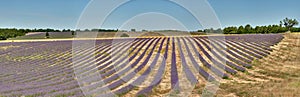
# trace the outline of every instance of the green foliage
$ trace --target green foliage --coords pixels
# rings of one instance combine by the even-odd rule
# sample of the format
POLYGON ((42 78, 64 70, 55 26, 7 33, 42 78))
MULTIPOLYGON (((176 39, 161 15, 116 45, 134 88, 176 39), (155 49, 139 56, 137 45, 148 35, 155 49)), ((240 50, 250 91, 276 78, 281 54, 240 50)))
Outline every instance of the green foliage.
POLYGON ((203 32, 203 30, 197 30, 197 32, 203 32))
POLYGON ((64 29, 60 32, 71 32, 71 30, 69 29, 64 29))
POLYGON ((72 36, 76 35, 75 31, 71 31, 72 35, 72 36))
POLYGON ((27 31, 23 29, 18 29, 20 30, 16 29, 0 29, 0 40, 5 40, 9 38, 17 37, 18 36, 22 36, 26 34, 27 32, 27 31))
POLYGON ((146 95, 142 94, 140 95, 136 96, 138 97, 148 97, 146 95))
POLYGON ((98 32, 118 32, 120 30, 116 29, 118 30, 110 29, 98 29, 98 32))
POLYGON ((261 26, 257 26, 254 28, 250 26, 252 25, 247 24, 249 25, 243 26, 241 26, 237 28, 238 27, 227 27, 223 29, 224 34, 260 34, 275 33, 282 33, 288 31, 288 29, 284 27, 277 25, 261 26))
POLYGON ((240 26, 237 31, 238 34, 243 34, 245 31, 243 26, 240 26))
POLYGON ((224 34, 237 34, 237 29, 238 31, 237 27, 228 27, 223 29, 224 34))
POLYGON ((0 40, 5 40, 10 38, 14 38, 18 36, 23 36, 27 34, 25 33, 32 32, 60 32, 60 30, 48 29, 50 28, 46 29, 17 29, 13 28, 9 29, 10 28, 3 28, 5 29, 0 29, 0 40))
POLYGON ((131 29, 131 32, 136 32, 136 29, 131 29))
POLYGON ((291 28, 291 32, 300 32, 300 28, 291 28))
POLYGON ((245 26, 239 26, 238 28, 236 27, 227 27, 223 29, 224 34, 259 34, 276 33, 282 33, 287 31, 298 32, 300 31, 300 28, 294 28, 292 27, 299 24, 297 20, 296 19, 292 19, 286 18, 282 21, 281 20, 279 25, 257 26, 255 28, 251 27, 252 26, 248 24, 245 26), (284 25, 285 27, 282 26, 284 25))
POLYGON ((37 29, 29 30, 29 32, 62 32, 60 30, 56 30, 47 28, 48 29, 37 29))
POLYGON ((290 32, 292 27, 293 29, 293 26, 300 24, 299 23, 296 19, 292 19, 287 18, 283 19, 281 22, 280 20, 280 25, 284 25, 290 32))
POLYGON ((47 37, 45 38, 50 38, 50 35, 47 31, 45 36, 47 37))

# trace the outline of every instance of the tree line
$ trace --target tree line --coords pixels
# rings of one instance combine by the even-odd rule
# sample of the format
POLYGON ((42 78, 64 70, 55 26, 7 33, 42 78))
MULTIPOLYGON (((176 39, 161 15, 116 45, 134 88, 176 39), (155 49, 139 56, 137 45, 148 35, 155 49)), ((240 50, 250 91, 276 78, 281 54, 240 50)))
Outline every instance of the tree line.
MULTIPOLYGON (((232 27, 227 27, 222 30, 223 29, 216 29, 218 30, 212 29, 205 29, 204 32, 209 33, 216 33, 233 34, 259 34, 276 33, 283 33, 288 31, 293 32, 300 32, 300 28, 293 27, 299 24, 299 23, 296 19, 292 19, 286 18, 279 22, 281 23, 277 25, 259 26, 253 27, 249 24, 245 25, 246 26, 232 27)), ((199 31, 201 31, 200 29, 199 31)))
MULTIPOLYGON (((281 33, 289 31, 294 32, 300 32, 300 28, 293 27, 299 24, 299 23, 296 19, 292 19, 286 18, 282 20, 279 25, 260 26, 253 27, 249 24, 245 25, 247 26, 231 27, 227 27, 223 29, 205 29, 204 31, 200 30, 197 32, 215 33, 234 34, 258 34, 277 33, 281 33)), ((25 33, 32 32, 47 32, 46 35, 46 37, 49 37, 49 33, 48 32, 72 32, 72 35, 75 35, 75 31, 68 29, 59 30, 51 29, 16 29, 14 28, 10 29, 6 29, 8 28, 2 29, 0 27, 0 40, 5 40, 9 38, 13 38, 19 36, 23 36, 27 34, 25 33)), ((88 30, 90 29, 86 29, 82 31, 94 31, 103 32, 118 32, 118 28, 117 30, 111 29, 94 29, 88 30)), ((81 31, 82 30, 75 30, 77 31, 81 31)))
POLYGON ((251 25, 247 24, 249 25, 244 26, 234 27, 228 27, 224 28, 223 33, 226 34, 260 34, 275 33, 281 33, 286 32, 289 30, 285 27, 284 27, 277 25, 261 26, 251 27, 251 25))
MULTIPOLYGON (((23 36, 30 32, 46 32, 46 37, 49 37, 49 33, 47 32, 72 32, 72 35, 75 35, 75 31, 70 29, 65 29, 61 30, 51 29, 47 28, 49 29, 24 29, 8 28, 0 28, 0 40, 5 40, 10 38, 14 38, 19 36, 23 36)), ((90 29, 92 30, 87 29, 82 31, 90 31, 106 32, 116 32, 119 30, 109 29, 90 29)), ((82 30, 75 30, 77 31, 81 31, 82 30)))
POLYGON ((0 28, 0 40, 5 40, 9 38, 13 38, 19 36, 23 36, 27 34, 25 33, 34 32, 57 32, 72 31, 70 30, 63 30, 47 29, 24 29, 8 28, 0 28))
POLYGON ((23 30, 17 29, 0 29, 0 40, 5 40, 9 38, 17 37, 18 36, 22 36, 26 34, 27 32, 28 34, 28 30, 21 29, 23 30))

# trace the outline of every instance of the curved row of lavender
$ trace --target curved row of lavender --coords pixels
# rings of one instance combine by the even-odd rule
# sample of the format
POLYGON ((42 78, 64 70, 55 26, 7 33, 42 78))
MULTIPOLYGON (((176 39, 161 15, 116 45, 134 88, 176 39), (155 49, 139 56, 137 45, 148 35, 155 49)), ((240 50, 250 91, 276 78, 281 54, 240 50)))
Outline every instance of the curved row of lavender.
POLYGON ((89 53, 95 53, 96 59, 83 56, 79 60, 75 60, 80 64, 72 65, 72 41, 38 42, 1 43, 0 44, 0 96, 119 96, 133 91, 137 91, 135 95, 146 95, 152 92, 153 89, 161 83, 165 75, 169 72, 171 76, 169 81, 172 89, 180 92, 181 86, 179 72, 181 69, 187 80, 193 85, 197 84, 201 80, 211 81, 218 77, 223 78, 227 78, 239 72, 245 72, 248 68, 252 68, 251 63, 253 60, 262 58, 270 54, 272 50, 270 47, 280 42, 284 37, 279 34, 268 34, 264 35, 243 35, 225 36, 226 41, 223 41, 216 36, 210 36, 214 38, 210 38, 203 36, 199 37, 139 38, 132 41, 129 41, 133 39, 99 40, 96 41, 96 50, 87 49, 80 51, 79 55, 83 55, 89 53), (79 85, 78 80, 74 72, 74 68, 78 69, 78 73, 86 79, 84 85, 79 85), (227 50, 211 50, 226 46, 227 50), (128 53, 129 56, 123 56, 116 53, 128 53), (97 64, 92 66, 90 61, 94 60, 97 64), (101 76, 101 81, 93 76, 101 76), (149 81, 150 84, 143 85, 145 81, 149 81), (81 89, 88 90, 85 94, 81 89), (225 64, 219 60, 226 60, 225 64), (130 49, 125 47, 130 45, 130 49), (197 75, 202 78, 197 79, 197 75), (167 67, 171 66, 169 71, 167 67), (153 77, 150 77, 152 73, 153 77))

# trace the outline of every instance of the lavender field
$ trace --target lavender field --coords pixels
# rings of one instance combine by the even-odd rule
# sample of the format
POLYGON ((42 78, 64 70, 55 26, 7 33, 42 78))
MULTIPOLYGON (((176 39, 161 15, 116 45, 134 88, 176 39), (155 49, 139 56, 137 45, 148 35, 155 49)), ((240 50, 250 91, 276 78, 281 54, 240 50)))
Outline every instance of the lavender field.
POLYGON ((178 90, 179 92, 175 95, 184 96, 180 91, 183 91, 186 83, 196 86, 194 88, 204 87, 207 82, 215 80, 222 79, 222 83, 226 83, 234 81, 238 82, 242 82, 243 76, 236 76, 243 74, 248 74, 250 69, 255 69, 253 62, 268 56, 273 52, 274 46, 281 42, 284 37, 282 34, 251 34, 247 35, 226 35, 223 41, 221 36, 175 37, 166 37, 127 39, 116 39, 96 40, 96 46, 95 50, 88 49, 80 50, 78 54, 74 54, 72 50, 77 49, 72 46, 73 41, 26 42, 16 42, 0 43, 0 96, 7 96, 11 97, 20 96, 42 96, 46 97, 59 96, 73 96, 77 97, 84 96, 93 96, 97 97, 110 96, 124 96, 128 97, 133 96, 144 96, 148 95, 157 96, 165 96, 173 90, 178 90), (93 53, 95 58, 81 56, 79 60, 73 60, 73 55, 83 55, 93 53), (128 53, 128 56, 124 56, 119 53, 128 53), (83 84, 78 79, 85 79, 83 84), (103 78, 99 80, 95 75, 103 78), (81 78, 77 78, 79 74, 81 78))

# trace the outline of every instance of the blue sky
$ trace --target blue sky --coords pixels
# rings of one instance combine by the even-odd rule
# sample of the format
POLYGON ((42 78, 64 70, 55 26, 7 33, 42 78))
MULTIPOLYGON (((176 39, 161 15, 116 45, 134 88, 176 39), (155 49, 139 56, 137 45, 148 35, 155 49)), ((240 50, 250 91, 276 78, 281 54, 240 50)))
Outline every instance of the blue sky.
MULTIPOLYGON (((85 7, 89 2, 89 0, 2 0, 0 4, 0 9, 1 13, 0 18, 0 28, 39 28, 70 29, 74 29, 81 14, 85 7)), ((286 17, 295 18, 300 21, 300 7, 297 5, 300 4, 300 0, 207 0, 215 11, 221 23, 222 27, 250 24, 254 26, 261 25, 278 24, 280 20, 286 17)), ((116 28, 115 24, 120 26, 119 21, 125 19, 121 17, 117 17, 117 15, 126 15, 130 13, 135 13, 139 10, 125 10, 119 9, 122 10, 110 19, 111 21, 106 22, 106 28, 116 28)), ((186 24, 193 30, 197 28, 201 29, 200 25, 195 25, 192 19, 183 15, 178 14, 178 17, 184 21, 188 21, 183 24, 186 24)), ((152 0, 148 0, 148 2, 145 0, 149 5, 154 6, 169 5, 163 2, 156 3, 152 0)), ((142 4, 136 4, 136 8, 142 8, 146 6, 142 4)), ((180 8, 170 6, 171 9, 176 10, 180 13, 180 8)), ((168 23, 164 24, 169 25, 176 27, 173 21, 168 23)), ((158 23, 163 23, 164 21, 157 19, 158 23)), ((101 12, 101 10, 98 11, 101 12)))
POLYGON ((300 10, 299 3, 300 5, 300 0, 209 0, 210 3, 215 10, 223 26, 229 26, 250 24, 253 25, 261 25, 278 24, 280 20, 281 20, 286 17, 294 18, 298 20, 299 22, 300 18, 300 10))

